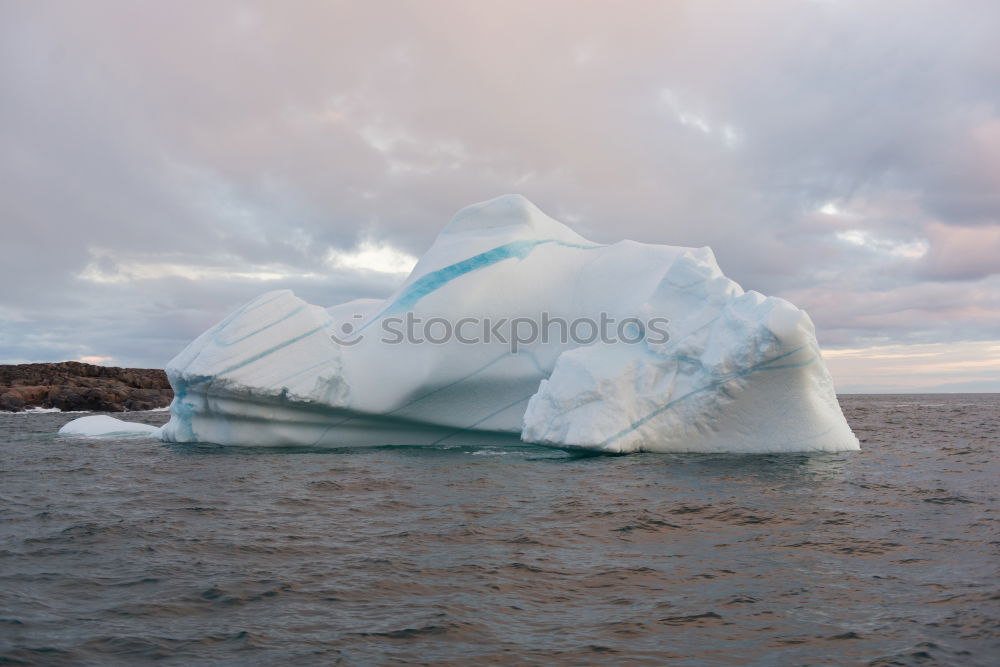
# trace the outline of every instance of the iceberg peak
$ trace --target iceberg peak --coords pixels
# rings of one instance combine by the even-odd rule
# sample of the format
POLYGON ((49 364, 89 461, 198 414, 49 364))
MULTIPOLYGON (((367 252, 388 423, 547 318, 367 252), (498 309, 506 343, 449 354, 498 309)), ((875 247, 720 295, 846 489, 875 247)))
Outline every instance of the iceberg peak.
POLYGON ((531 227, 534 221, 548 217, 529 200, 521 194, 507 194, 486 201, 464 207, 456 213, 442 230, 441 234, 456 234, 507 227, 531 227))
POLYGON ((565 225, 548 216, 527 198, 519 194, 507 194, 492 199, 465 207, 455 214, 440 233, 439 238, 460 235, 467 238, 480 235, 493 237, 502 236, 511 239, 537 240, 548 239, 585 243, 590 243, 565 225))

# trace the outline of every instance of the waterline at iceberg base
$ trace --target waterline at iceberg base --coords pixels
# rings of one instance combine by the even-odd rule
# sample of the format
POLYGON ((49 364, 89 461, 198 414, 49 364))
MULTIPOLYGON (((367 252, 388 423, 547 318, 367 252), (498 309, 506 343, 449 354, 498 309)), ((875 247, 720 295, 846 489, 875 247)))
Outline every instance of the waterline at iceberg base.
POLYGON ((611 452, 739 452, 752 453, 857 450, 859 445, 842 414, 809 317, 787 301, 745 290, 722 274, 709 247, 696 249, 623 241, 609 245, 594 244, 547 216, 522 196, 508 195, 462 209, 447 225, 401 287, 386 300, 359 300, 328 308, 307 304, 287 290, 263 294, 196 339, 165 368, 175 392, 170 419, 158 435, 165 441, 251 446, 454 445, 486 442, 502 433, 543 445, 611 452), (631 341, 583 343, 565 336, 528 340, 514 352, 508 340, 387 340, 388 325, 406 318, 454 324, 462 320, 538 320, 543 315, 552 321, 633 321, 631 341), (654 337, 638 323, 669 320, 669 336, 654 337))

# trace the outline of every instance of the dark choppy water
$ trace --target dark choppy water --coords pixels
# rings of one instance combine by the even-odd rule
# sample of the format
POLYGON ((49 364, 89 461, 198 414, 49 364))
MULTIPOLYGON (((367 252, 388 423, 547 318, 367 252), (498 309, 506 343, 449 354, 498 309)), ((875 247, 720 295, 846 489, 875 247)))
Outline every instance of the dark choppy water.
MULTIPOLYGON (((148 439, 89 440, 51 435, 75 414, 0 415, 0 664, 123 664, 159 659, 165 664, 614 663, 692 665, 853 664, 997 664, 1000 654, 1000 598, 998 543, 1000 395, 844 396, 845 411, 865 450, 847 455, 726 456, 641 454, 622 457, 584 457, 502 441, 490 448, 345 450, 317 452, 261 451, 165 445, 148 439)), ((160 424, 166 413, 135 413, 129 418, 160 424)))

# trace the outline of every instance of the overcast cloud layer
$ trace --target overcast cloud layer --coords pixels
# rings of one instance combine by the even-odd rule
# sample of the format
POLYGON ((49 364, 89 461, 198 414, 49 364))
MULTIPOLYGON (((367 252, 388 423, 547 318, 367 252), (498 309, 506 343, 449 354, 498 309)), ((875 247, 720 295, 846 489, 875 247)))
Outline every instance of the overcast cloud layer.
POLYGON ((204 329, 259 292, 288 286, 310 302, 329 306, 354 297, 387 295, 456 209, 506 192, 520 192, 588 238, 713 247, 724 271, 747 288, 788 298, 811 313, 842 389, 948 388, 1000 391, 1000 327, 1000 4, 993 2, 505 2, 160 2, 9 2, 0 3, 0 281, 0 362, 102 358, 115 365, 161 366, 204 329), (906 360, 891 381, 865 373, 865 354, 906 360), (950 370, 920 370, 920 349, 956 356, 950 370))

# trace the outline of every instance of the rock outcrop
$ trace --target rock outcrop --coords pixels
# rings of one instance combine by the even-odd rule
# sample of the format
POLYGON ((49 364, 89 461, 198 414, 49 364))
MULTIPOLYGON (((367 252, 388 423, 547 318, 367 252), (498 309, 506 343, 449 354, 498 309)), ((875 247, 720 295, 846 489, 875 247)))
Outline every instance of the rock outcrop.
POLYGON ((174 395, 163 370, 107 367, 71 361, 65 362, 0 365, 0 411, 20 411, 31 408, 57 408, 64 411, 77 411, 81 410, 119 412, 130 410, 146 410, 168 406, 174 395))

